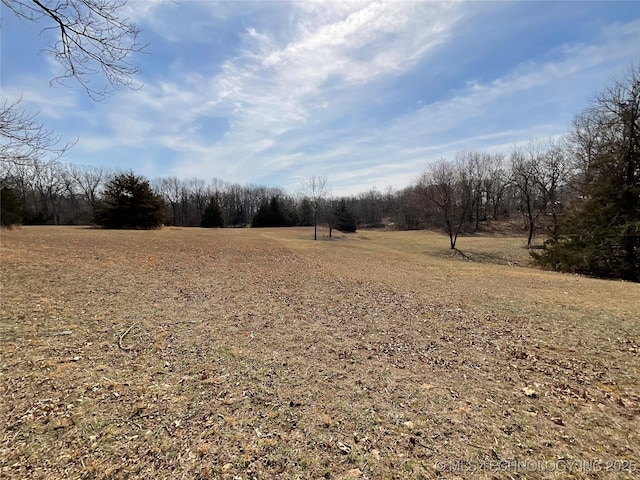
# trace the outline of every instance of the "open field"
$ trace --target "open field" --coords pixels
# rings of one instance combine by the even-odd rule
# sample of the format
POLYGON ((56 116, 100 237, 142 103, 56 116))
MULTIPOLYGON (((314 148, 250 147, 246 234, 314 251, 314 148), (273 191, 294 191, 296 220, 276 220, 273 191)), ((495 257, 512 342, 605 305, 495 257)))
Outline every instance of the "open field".
POLYGON ((528 260, 523 238, 489 237, 460 238, 459 246, 473 261, 449 256, 447 237, 425 232, 364 232, 313 242, 312 229, 216 230, 166 228, 159 231, 108 231, 66 227, 29 227, 1 233, 0 410, 0 478, 218 478, 222 479, 319 478, 637 478, 640 461, 640 285, 545 272, 525 267, 528 260))

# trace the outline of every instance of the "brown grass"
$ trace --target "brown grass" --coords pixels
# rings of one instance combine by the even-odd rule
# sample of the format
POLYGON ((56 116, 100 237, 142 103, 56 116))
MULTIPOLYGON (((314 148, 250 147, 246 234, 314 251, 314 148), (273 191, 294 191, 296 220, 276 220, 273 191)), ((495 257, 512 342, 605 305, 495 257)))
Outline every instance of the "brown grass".
POLYGON ((311 229, 111 231, 61 227, 27 227, 1 233, 2 314, 0 326, 1 478, 286 478, 635 478, 640 467, 640 371, 640 285, 538 271, 529 267, 523 239, 504 236, 461 238, 458 245, 470 261, 450 254, 445 236, 422 232, 364 232, 313 242, 311 229))

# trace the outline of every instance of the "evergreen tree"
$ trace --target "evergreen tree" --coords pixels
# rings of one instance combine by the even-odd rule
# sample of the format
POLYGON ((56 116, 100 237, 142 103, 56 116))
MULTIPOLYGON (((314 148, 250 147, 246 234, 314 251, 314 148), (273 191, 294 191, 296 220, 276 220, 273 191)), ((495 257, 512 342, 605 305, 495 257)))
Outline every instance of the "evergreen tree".
POLYGON ((351 233, 356 232, 357 224, 356 220, 354 216, 348 208, 344 199, 342 199, 337 205, 334 211, 333 216, 333 226, 339 231, 345 233, 351 233))
POLYGON ((582 194, 567 214, 560 218, 558 231, 546 244, 542 253, 533 255, 535 262, 541 266, 559 270, 636 281, 640 281, 640 67, 629 72, 624 82, 614 82, 604 93, 597 97, 594 106, 575 119, 576 130, 572 136, 576 158, 580 160, 577 190, 582 194))
POLYGON ((286 210, 282 208, 281 203, 277 196, 273 196, 269 202, 265 202, 259 209, 253 219, 252 224, 253 227, 291 227, 293 224, 290 214, 286 210))
POLYGON ((149 182, 142 177, 136 175, 132 172, 115 175, 106 185, 102 200, 98 206, 96 216, 96 223, 107 228, 124 229, 153 229, 161 227, 166 217, 166 207, 161 197, 155 194, 149 186, 149 182))
POLYGON ((212 197, 209 201, 203 213, 201 221, 201 227, 208 228, 220 228, 224 227, 224 220, 223 216, 222 211, 216 199, 212 197))
POLYGON ((310 200, 305 197, 302 201, 300 205, 299 224, 301 226, 310 226, 314 225, 314 209, 312 204, 310 200))
POLYGON ((14 191, 7 187, 2 187, 0 191, 0 222, 3 227, 10 227, 22 224, 23 214, 22 207, 18 198, 14 191))
POLYGON ((247 214, 243 206, 241 205, 236 207, 236 209, 231 212, 231 218, 230 222, 232 226, 237 227, 245 227, 247 223, 247 214))

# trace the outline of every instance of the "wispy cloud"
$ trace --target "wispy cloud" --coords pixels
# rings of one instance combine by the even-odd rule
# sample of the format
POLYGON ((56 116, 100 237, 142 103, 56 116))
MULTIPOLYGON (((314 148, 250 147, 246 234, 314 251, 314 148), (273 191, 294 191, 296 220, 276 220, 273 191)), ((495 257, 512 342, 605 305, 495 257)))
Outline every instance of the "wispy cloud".
POLYGON ((26 110, 29 115, 33 115, 38 114, 41 121, 52 120, 59 120, 65 118, 68 110, 75 108, 79 104, 75 93, 61 86, 55 90, 56 95, 52 95, 50 90, 45 90, 39 85, 29 79, 25 79, 20 85, 12 85, 2 86, 2 98, 14 100, 22 98, 22 105, 26 110))
MULTIPOLYGON (((272 35, 258 32, 252 28, 247 29, 247 50, 243 55, 225 62, 222 73, 211 80, 207 103, 211 108, 209 112, 230 115, 231 127, 224 139, 227 144, 245 145, 252 142, 260 146, 266 140, 278 143, 287 132, 298 131, 306 127, 311 129, 328 128, 349 113, 343 110, 343 97, 349 94, 361 84, 369 84, 386 75, 395 75, 412 67, 415 62, 449 33, 444 26, 453 25, 459 16, 449 6, 399 3, 365 5, 362 9, 344 11, 337 7, 345 16, 324 13, 323 17, 334 18, 333 23, 311 24, 308 19, 296 29, 295 38, 281 47, 272 35)), ((236 160, 255 163, 254 149, 250 149, 251 157, 236 160)))

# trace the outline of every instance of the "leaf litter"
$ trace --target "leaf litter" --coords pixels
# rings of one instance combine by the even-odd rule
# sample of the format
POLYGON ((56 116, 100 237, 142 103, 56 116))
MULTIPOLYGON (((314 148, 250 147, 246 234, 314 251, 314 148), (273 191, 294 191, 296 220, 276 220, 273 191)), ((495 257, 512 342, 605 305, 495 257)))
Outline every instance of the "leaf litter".
MULTIPOLYGON (((309 242, 307 229, 227 231, 193 229, 131 232, 35 227, 2 233, 2 304, 0 381, 2 400, 2 478, 459 478, 465 475, 451 467, 455 462, 527 460, 636 461, 640 458, 638 360, 639 317, 637 304, 608 305, 605 300, 582 311, 550 304, 545 308, 526 298, 493 306, 486 291, 475 293, 478 274, 512 300, 515 287, 539 287, 543 296, 546 282, 571 282, 575 291, 592 289, 594 280, 504 266, 482 266, 396 249, 385 256, 387 238, 368 231, 366 241, 345 235, 340 242, 309 242)), ((562 472, 484 471, 475 476, 491 478, 564 478, 562 472)), ((631 298, 638 286, 608 281, 614 295, 631 298)), ((585 478, 624 478, 625 472, 577 472, 585 478)), ((428 236, 430 242, 445 241, 437 236, 428 236)))

